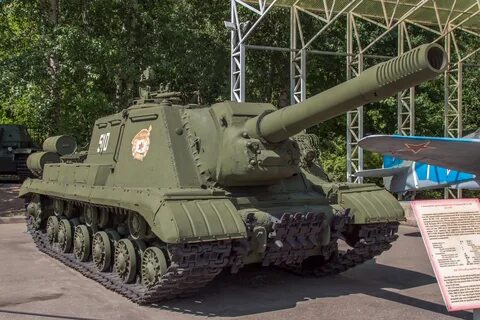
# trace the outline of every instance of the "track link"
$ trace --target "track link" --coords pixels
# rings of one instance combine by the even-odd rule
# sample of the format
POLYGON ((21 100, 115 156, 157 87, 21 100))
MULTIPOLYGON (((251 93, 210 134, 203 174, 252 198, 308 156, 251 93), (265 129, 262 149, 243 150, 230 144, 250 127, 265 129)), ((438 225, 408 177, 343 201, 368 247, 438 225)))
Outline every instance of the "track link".
POLYGON ((341 273, 372 259, 377 256, 390 249, 392 244, 398 237, 398 222, 391 223, 362 225, 359 226, 359 240, 354 244, 352 248, 344 252, 339 252, 338 247, 338 243, 336 239, 330 243, 326 250, 331 250, 333 254, 330 259, 316 263, 308 263, 297 266, 284 266, 289 270, 295 273, 302 275, 321 277, 341 273))
POLYGON ((126 284, 113 272, 100 272, 96 270, 93 262, 78 262, 72 253, 65 254, 58 251, 49 243, 46 233, 40 230, 35 230, 33 220, 27 217, 27 227, 38 249, 87 277, 101 284, 106 288, 116 292, 139 304, 152 304, 160 301, 194 293, 214 279, 230 261, 231 257, 232 245, 231 241, 217 241, 211 242, 179 245, 171 247, 172 257, 172 262, 166 273, 152 288, 147 288, 140 283, 126 284))

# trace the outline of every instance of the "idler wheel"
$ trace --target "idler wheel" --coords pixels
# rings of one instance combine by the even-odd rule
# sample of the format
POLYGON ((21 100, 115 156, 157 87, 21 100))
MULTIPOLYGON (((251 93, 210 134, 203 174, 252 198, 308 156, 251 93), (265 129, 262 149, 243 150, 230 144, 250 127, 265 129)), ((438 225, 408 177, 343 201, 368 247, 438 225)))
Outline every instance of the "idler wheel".
POLYGON ((99 231, 93 236, 92 253, 94 263, 97 269, 102 272, 109 270, 111 266, 112 262, 112 257, 113 241, 105 231, 99 231))
POLYGON ((41 209, 39 203, 33 201, 29 203, 26 210, 28 215, 34 217, 32 218, 36 218, 40 217, 41 209))
POLYGON ((75 227, 74 242, 74 255, 76 259, 82 262, 88 261, 90 256, 91 246, 91 239, 90 232, 86 225, 79 225, 75 227))
POLYGON ((147 224, 144 218, 140 215, 136 213, 132 212, 131 212, 128 217, 128 226, 130 234, 133 239, 141 239, 146 237, 147 231, 147 224))
POLYGON ((62 252, 67 253, 71 252, 72 246, 73 233, 72 226, 69 220, 67 219, 61 219, 59 224, 58 235, 58 240, 59 246, 62 252))
POLYGON ((126 283, 131 283, 135 280, 137 271, 137 254, 134 245, 131 240, 127 239, 121 239, 117 244, 115 250, 115 269, 119 277, 126 283))
POLYGON ((160 248, 156 247, 150 247, 145 250, 143 255, 141 269, 142 283, 148 288, 153 287, 158 281, 167 271, 167 263, 166 258, 163 252, 160 248))
POLYGON ((56 242, 57 240, 58 233, 59 229, 59 220, 57 216, 50 216, 47 221, 46 232, 47 230, 47 237, 50 243, 56 242))
POLYGON ((98 225, 98 210, 96 207, 90 206, 86 206, 84 210, 84 218, 86 226, 87 226, 93 229, 94 230, 96 230, 98 225))
POLYGON ((53 200, 53 204, 54 214, 58 217, 59 217, 63 215, 65 210, 65 201, 57 199, 55 199, 53 200))

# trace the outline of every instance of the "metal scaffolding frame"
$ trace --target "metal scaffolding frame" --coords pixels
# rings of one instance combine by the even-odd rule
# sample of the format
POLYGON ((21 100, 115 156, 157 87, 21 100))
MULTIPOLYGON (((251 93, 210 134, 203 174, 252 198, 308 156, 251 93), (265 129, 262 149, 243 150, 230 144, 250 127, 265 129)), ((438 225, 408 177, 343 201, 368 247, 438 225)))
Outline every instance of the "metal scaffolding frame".
MULTIPOLYGON (((358 109, 347 112, 347 149, 347 181, 361 183, 363 182, 363 176, 353 177, 354 172, 363 170, 364 162, 364 158, 363 149, 358 146, 358 141, 364 136, 363 127, 364 110, 362 105, 357 108, 358 109)), ((351 79, 359 75, 363 70, 364 61, 362 54, 355 54, 355 50, 354 41, 356 40, 358 51, 360 51, 362 46, 356 25, 355 17, 350 11, 347 15, 347 67, 346 74, 347 80, 351 79)))
MULTIPOLYGON (((464 55, 460 52, 458 43, 454 33, 450 31, 445 40, 445 48, 447 53, 449 64, 444 77, 444 106, 444 137, 459 138, 463 136, 463 112, 464 108, 463 103, 463 76, 464 65, 467 60, 479 52, 480 52, 480 48, 475 49, 475 50, 464 55)), ((462 198, 462 189, 454 190, 445 187, 444 194, 444 198, 462 198)), ((451 29, 454 27, 450 25, 447 28, 451 29)))
MULTIPOLYGON (((398 93, 397 98, 397 129, 399 134, 408 136, 411 135, 415 135, 415 88, 413 87, 402 91, 398 93)), ((404 52, 412 49, 412 45, 407 27, 407 24, 403 21, 398 25, 398 29, 397 38, 398 42, 397 46, 398 54, 399 55, 403 54, 404 52), (405 50, 405 42, 407 46, 407 50, 405 50)))
POLYGON ((299 17, 299 10, 293 6, 290 12, 290 49, 293 49, 290 53, 290 94, 291 104, 294 104, 304 100, 306 97, 306 51, 302 49, 305 45, 305 41, 303 36, 303 32, 299 17))
MULTIPOLYGON (((466 60, 478 53, 479 49, 466 53, 461 52, 455 34, 459 32, 469 36, 480 37, 480 0, 454 0, 450 1, 430 0, 336 0, 311 1, 304 0, 231 0, 231 20, 224 23, 231 31, 231 100, 241 102, 245 101, 245 81, 246 49, 286 51, 290 53, 290 95, 291 105, 306 99, 306 77, 308 69, 307 60, 309 54, 316 54, 345 56, 347 65, 346 72, 347 79, 357 76, 363 69, 365 59, 370 58, 384 59, 390 57, 368 54, 369 50, 387 36, 395 34, 397 38, 397 55, 413 48, 408 26, 415 26, 432 32, 436 42, 444 43, 449 59, 449 66, 444 76, 445 102, 444 106, 445 136, 458 137, 462 136, 462 114, 463 106, 462 95, 463 69, 466 60), (268 13, 277 6, 290 8, 290 48, 285 48, 247 44, 248 39, 268 13), (332 24, 347 17, 346 52, 326 52, 311 49, 311 44, 327 31, 332 24), (321 21, 322 25, 312 38, 306 39, 302 28, 301 15, 307 15, 321 21), (368 44, 363 44, 361 31, 358 25, 359 21, 375 25, 382 30, 381 34, 368 44), (255 21, 242 21, 238 11, 240 5, 256 15, 255 21)), ((363 106, 359 106, 356 110, 347 113, 347 182, 363 182, 361 177, 354 178, 354 173, 364 169, 363 150, 358 147, 358 142, 363 136, 363 123, 364 115, 363 106)), ((415 135, 415 88, 410 88, 399 93, 397 97, 397 133, 404 135, 415 135)), ((454 193, 447 191, 450 196, 454 193)))

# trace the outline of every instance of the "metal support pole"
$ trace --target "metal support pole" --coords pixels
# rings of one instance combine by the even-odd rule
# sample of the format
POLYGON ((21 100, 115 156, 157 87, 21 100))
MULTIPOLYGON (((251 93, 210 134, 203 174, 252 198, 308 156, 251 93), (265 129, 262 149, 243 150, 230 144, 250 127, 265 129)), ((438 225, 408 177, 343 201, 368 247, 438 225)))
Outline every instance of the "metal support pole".
POLYGON ((236 51, 232 52, 231 65, 232 63, 231 74, 231 85, 232 83, 231 92, 231 101, 241 102, 245 102, 245 48, 243 44, 241 44, 236 51))
POLYGON ((295 81, 294 77, 295 73, 295 66, 294 61, 296 53, 296 41, 297 43, 296 34, 296 9, 293 5, 290 9, 290 51, 290 89, 290 104, 294 105, 295 101, 294 97, 295 85, 295 81))
MULTIPOLYGON (((411 87, 398 93, 397 98, 397 128, 399 134, 402 135, 411 136, 415 135, 415 88, 411 87)), ((405 22, 403 22, 398 25, 398 55, 404 54, 405 50, 405 39, 407 42, 408 50, 411 50, 411 44, 405 22)))
MULTIPOLYGON (((354 171, 353 169, 352 156, 353 147, 352 144, 352 137, 350 125, 352 123, 352 119, 356 115, 352 112, 347 112, 347 130, 346 134, 347 168, 347 182, 352 182, 352 175, 354 171)), ((353 50, 352 48, 353 44, 353 39, 351 21, 352 17, 351 14, 347 14, 347 25, 346 29, 347 35, 346 34, 347 48, 347 54, 351 54, 353 50)), ((352 62, 352 59, 350 55, 347 55, 346 76, 347 80, 351 78, 351 70, 350 66, 352 62)))
POLYGON ((297 50, 298 46, 298 40, 301 40, 303 47, 303 36, 298 17, 298 10, 295 6, 291 7, 290 32, 290 97, 292 105, 305 100, 306 96, 306 49, 297 50))
POLYGON ((302 49, 297 53, 295 53, 292 61, 294 74, 293 75, 294 86, 293 89, 293 97, 292 104, 294 104, 305 100, 306 96, 306 50, 302 49))
MULTIPOLYGON (((360 106, 354 111, 347 112, 347 179, 348 182, 363 183, 363 177, 353 177, 353 174, 359 171, 363 170, 364 161, 363 156, 363 149, 358 146, 358 142, 363 136, 363 117, 364 115, 363 106, 360 106)), ((348 80, 358 75, 363 69, 363 56, 360 54, 354 55, 353 41, 355 20, 353 15, 349 12, 347 16, 347 80, 348 80)), ((357 42, 359 43, 360 39, 356 38, 357 42)), ((362 48, 358 48, 359 52, 362 48)))
MULTIPOLYGON (((460 138, 463 136, 463 62, 458 62, 457 67, 457 123, 457 137, 460 138)), ((462 189, 457 189, 457 198, 463 198, 462 189)))
POLYGON ((231 24, 232 28, 231 33, 231 70, 230 68, 231 76, 231 101, 244 102, 245 100, 245 47, 243 43, 239 43, 242 37, 242 30, 238 16, 237 3, 235 0, 231 0, 231 24))
MULTIPOLYGON (((444 74, 444 137, 457 138, 462 137, 463 131, 463 98, 462 94, 463 70, 463 62, 452 63, 452 46, 456 46, 454 32, 449 32, 445 38, 445 44, 448 60, 448 67, 444 74)), ((458 189, 456 193, 449 188, 445 188, 444 193, 445 198, 462 198, 462 190, 458 189)))
MULTIPOLYGON (((449 127, 448 123, 449 103, 449 89, 448 91, 449 83, 449 73, 451 66, 450 64, 451 60, 450 39, 450 35, 448 33, 445 37, 445 49, 447 53, 447 61, 448 65, 447 69, 444 74, 444 136, 447 137, 449 136, 448 127, 449 127)), ((447 199, 451 198, 455 198, 450 188, 446 187, 444 189, 444 198, 447 199)))

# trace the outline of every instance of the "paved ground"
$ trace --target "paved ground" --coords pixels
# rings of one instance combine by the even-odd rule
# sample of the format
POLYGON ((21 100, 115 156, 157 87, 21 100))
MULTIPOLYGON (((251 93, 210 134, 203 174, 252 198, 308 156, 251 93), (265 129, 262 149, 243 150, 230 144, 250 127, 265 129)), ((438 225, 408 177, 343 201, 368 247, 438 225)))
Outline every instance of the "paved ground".
POLYGON ((20 184, 16 183, 4 182, 0 181, 0 216, 6 215, 12 212, 20 210, 24 208, 24 202, 22 199, 18 199, 17 197, 20 185, 20 184))
POLYGON ((236 275, 222 275, 200 293, 186 300, 175 300, 156 307, 140 307, 73 271, 65 268, 58 262, 37 251, 25 230, 25 224, 0 224, 0 319, 187 319, 220 318, 257 319, 400 319, 472 319, 472 312, 447 313, 417 229, 406 226, 401 227, 401 237, 391 250, 373 262, 358 267, 339 276, 317 279, 299 277, 279 270, 256 268, 247 268, 236 275))

